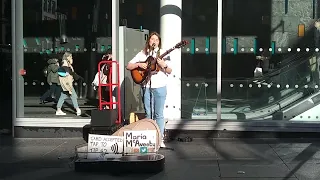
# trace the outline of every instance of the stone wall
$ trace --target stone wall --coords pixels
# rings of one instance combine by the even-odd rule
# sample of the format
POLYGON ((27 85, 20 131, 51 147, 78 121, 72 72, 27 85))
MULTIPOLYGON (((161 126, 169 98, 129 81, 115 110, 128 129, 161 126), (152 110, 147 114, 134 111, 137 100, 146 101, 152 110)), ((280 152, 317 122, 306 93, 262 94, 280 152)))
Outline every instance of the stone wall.
MULTIPOLYGON (((285 0, 273 0, 272 6, 271 21, 271 41, 275 41, 277 48, 281 47, 282 48, 286 48, 292 46, 302 39, 307 37, 298 37, 298 28, 299 24, 305 24, 305 32, 307 33, 313 26, 314 19, 313 18, 313 0, 288 0, 288 4, 287 13, 285 11, 285 0)), ((312 43, 312 38, 310 38, 310 46, 312 43)))

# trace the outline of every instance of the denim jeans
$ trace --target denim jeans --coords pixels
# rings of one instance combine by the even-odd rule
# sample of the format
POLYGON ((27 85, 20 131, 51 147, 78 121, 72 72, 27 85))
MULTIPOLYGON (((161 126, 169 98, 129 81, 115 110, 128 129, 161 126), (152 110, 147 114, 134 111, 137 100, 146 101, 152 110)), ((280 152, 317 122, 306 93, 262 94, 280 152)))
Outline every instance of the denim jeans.
POLYGON ((72 93, 70 96, 69 92, 64 92, 66 91, 61 92, 61 94, 57 104, 57 108, 61 108, 66 98, 70 97, 72 102, 75 109, 79 108, 78 104, 77 99, 78 98, 74 88, 72 88, 72 93))
POLYGON ((163 112, 167 93, 167 88, 165 87, 162 87, 158 88, 141 88, 142 99, 144 104, 145 114, 146 112, 146 118, 150 119, 154 119, 159 127, 159 128, 163 138, 164 134, 165 124, 163 112))
POLYGON ((50 97, 51 97, 53 93, 55 96, 55 101, 60 98, 61 92, 62 91, 61 86, 56 83, 52 83, 50 86, 50 89, 45 92, 40 99, 44 101, 50 97))

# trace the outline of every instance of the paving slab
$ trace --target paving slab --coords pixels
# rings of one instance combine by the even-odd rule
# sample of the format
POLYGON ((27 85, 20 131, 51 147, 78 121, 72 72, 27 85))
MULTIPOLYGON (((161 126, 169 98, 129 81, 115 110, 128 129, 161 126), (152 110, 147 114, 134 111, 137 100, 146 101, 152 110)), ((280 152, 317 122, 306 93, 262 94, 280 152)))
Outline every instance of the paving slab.
POLYGON ((274 149, 281 159, 286 163, 296 163, 300 162, 307 163, 320 163, 320 145, 319 147, 316 145, 311 144, 302 148, 296 146, 287 148, 274 148, 274 149))
POLYGON ((191 142, 185 143, 174 141, 166 144, 172 149, 160 150, 160 153, 166 156, 165 170, 157 174, 136 174, 117 176, 112 176, 107 174, 87 173, 78 173, 74 172, 73 165, 75 146, 85 143, 81 138, 64 138, 47 139, 43 138, 33 139, 14 139, 0 136, 0 179, 12 180, 19 179, 54 179, 65 178, 81 180, 84 179, 115 179, 119 180, 131 179, 151 179, 149 180, 176 179, 190 180, 199 179, 226 180, 273 180, 320 179, 320 165, 318 162, 320 149, 316 140, 306 140, 299 142, 292 140, 284 140, 242 139, 195 139, 191 142))
POLYGON ((293 174, 300 180, 319 180, 320 178, 320 164, 318 163, 305 163, 302 162, 298 163, 289 163, 287 164, 291 172, 291 174, 293 174))
POLYGON ((174 157, 179 159, 198 160, 217 160, 217 152, 215 148, 215 147, 210 144, 208 144, 205 140, 199 139, 195 139, 194 141, 185 143, 174 141, 176 142, 171 142, 167 144, 167 147, 173 149, 173 151, 167 150, 162 152, 167 156, 173 155, 176 156, 174 157))
POLYGON ((283 163, 279 157, 276 153, 268 144, 260 143, 249 143, 238 141, 227 141, 225 142, 221 141, 217 141, 215 147, 219 160, 219 162, 223 163, 225 162, 229 163, 231 161, 251 161, 251 163, 260 163, 258 164, 265 163, 269 164, 272 163, 283 163))
MULTIPOLYGON (((263 165, 248 165, 228 164, 221 164, 223 165, 219 165, 221 174, 221 177, 226 178, 285 178, 290 172, 289 168, 284 164, 263 165)), ((291 174, 290 178, 295 178, 295 176, 291 174)))

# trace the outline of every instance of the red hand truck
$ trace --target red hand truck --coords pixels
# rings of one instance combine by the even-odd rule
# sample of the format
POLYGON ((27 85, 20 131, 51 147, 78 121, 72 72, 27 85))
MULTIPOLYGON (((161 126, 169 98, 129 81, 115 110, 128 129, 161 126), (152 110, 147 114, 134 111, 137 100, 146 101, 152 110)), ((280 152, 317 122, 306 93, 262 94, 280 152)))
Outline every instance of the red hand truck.
POLYGON ((114 109, 114 105, 116 105, 118 116, 118 120, 117 118, 116 124, 120 124, 121 122, 121 103, 120 84, 119 79, 120 81, 119 67, 119 63, 116 61, 100 61, 98 64, 98 70, 99 82, 98 86, 99 104, 99 110, 103 110, 103 106, 108 105, 110 109, 114 109), (105 84, 104 85, 101 81, 101 69, 102 65, 106 65, 107 66, 109 70, 107 83, 105 84), (102 87, 105 86, 109 88, 109 102, 103 100, 102 95, 102 87), (113 88, 115 88, 117 91, 116 100, 117 101, 113 102, 113 88), (112 79, 116 74, 117 78, 117 79, 115 83, 112 82, 112 79), (116 72, 113 72, 113 65, 116 65, 116 72))

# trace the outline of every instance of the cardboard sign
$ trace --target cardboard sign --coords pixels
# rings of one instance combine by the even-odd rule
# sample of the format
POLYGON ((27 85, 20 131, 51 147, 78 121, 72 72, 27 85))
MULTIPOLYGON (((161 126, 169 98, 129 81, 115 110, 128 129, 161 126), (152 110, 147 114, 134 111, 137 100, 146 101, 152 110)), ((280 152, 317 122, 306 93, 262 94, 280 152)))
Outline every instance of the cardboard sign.
POLYGON ((154 153, 156 152, 157 140, 156 131, 154 130, 147 130, 143 131, 124 131, 124 153, 128 154, 141 153, 141 154, 148 153, 154 153))
POLYGON ((107 158, 118 158, 122 156, 123 150, 123 146, 124 138, 121 136, 98 135, 96 134, 89 134, 88 141, 88 152, 87 159, 103 160, 107 158))

